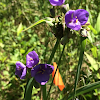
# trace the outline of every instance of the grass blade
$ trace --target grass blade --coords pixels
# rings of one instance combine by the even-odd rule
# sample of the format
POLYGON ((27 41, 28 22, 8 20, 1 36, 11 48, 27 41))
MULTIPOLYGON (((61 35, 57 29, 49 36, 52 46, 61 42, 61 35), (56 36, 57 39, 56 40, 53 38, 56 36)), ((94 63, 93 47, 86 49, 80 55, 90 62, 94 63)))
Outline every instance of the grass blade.
MULTIPOLYGON (((84 86, 77 89, 76 90, 76 96, 81 95, 88 92, 93 90, 97 88, 100 88, 100 81, 94 83, 92 83, 84 86)), ((69 94, 68 99, 69 100, 71 100, 73 97, 74 91, 73 93, 69 94)))
POLYGON ((75 81, 74 91, 73 98, 75 98, 76 94, 76 88, 78 81, 81 67, 83 59, 84 51, 86 44, 86 38, 85 37, 81 37, 81 42, 80 55, 78 64, 76 76, 75 81))

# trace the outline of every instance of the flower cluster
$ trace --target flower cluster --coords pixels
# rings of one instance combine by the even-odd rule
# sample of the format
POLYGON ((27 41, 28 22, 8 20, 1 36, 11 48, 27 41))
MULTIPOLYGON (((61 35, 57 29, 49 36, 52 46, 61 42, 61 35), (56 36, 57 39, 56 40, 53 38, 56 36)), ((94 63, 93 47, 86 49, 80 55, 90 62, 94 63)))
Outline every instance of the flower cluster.
POLYGON ((85 24, 88 20, 89 14, 86 10, 82 9, 77 9, 79 10, 69 10, 65 15, 65 20, 66 26, 74 30, 78 30, 76 31, 80 30, 82 25, 86 25, 85 24))
MULTIPOLYGON (((83 24, 84 26, 85 24, 88 20, 89 14, 86 10, 82 9, 77 9, 79 10, 68 10, 70 11, 66 12, 65 17, 65 22, 67 27, 69 28, 77 31, 81 29, 83 24)), ((51 5, 55 6, 59 6, 63 4, 64 4, 65 0, 50 0, 48 1, 52 4, 51 5)), ((62 5, 65 6, 67 5, 62 5)))
POLYGON ((52 65, 48 64, 41 64, 37 65, 39 61, 39 59, 38 54, 34 51, 29 52, 26 56, 26 66, 22 63, 20 61, 16 62, 16 70, 15 74, 19 76, 21 78, 19 79, 24 79, 26 75, 27 69, 27 68, 31 68, 31 76, 35 78, 35 80, 41 84, 41 85, 45 85, 49 79, 50 75, 54 69, 54 67, 52 65))

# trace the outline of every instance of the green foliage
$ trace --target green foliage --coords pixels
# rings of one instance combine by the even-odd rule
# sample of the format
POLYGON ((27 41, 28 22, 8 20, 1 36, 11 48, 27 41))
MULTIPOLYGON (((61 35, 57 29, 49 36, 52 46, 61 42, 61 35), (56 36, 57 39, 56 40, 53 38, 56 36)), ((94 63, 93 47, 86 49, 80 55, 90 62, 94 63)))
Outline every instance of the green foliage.
POLYGON ((98 68, 99 70, 97 62, 89 55, 85 52, 85 56, 86 55, 88 59, 91 64, 90 70, 91 69, 92 71, 96 70, 97 72, 98 68))
POLYGON ((17 30, 17 36, 19 36, 19 35, 23 29, 22 23, 21 22, 17 30))
POLYGON ((100 26, 99 28, 100 24, 100 12, 97 18, 97 21, 95 25, 95 28, 99 34, 100 30, 100 26))
MULTIPOLYGON (((26 79, 22 80, 21 80, 16 76, 15 75, 15 63, 18 61, 22 61, 25 65, 26 61, 26 56, 30 51, 34 50, 38 53, 40 61, 39 63, 47 63, 53 48, 56 41, 56 39, 54 35, 55 33, 51 27, 52 26, 54 25, 52 21, 54 19, 48 18, 51 16, 50 11, 52 7, 49 2, 49 0, 1 0, 0 3, 0 100, 23 100, 26 83, 28 78, 32 78, 30 76, 26 76, 26 79), (42 22, 46 22, 47 23, 42 23, 42 22)), ((100 30, 100 1, 98 0, 66 0, 66 3, 70 4, 69 5, 70 9, 85 9, 89 11, 89 19, 90 25, 87 27, 90 28, 89 35, 87 39, 87 44, 85 50, 85 54, 82 66, 82 70, 81 68, 80 73, 78 84, 76 88, 76 93, 78 99, 79 97, 79 100, 83 100, 84 97, 87 100, 93 100, 100 99, 99 93, 100 94, 99 84, 97 86, 93 86, 99 81, 100 77, 99 70, 100 72, 100 30), (95 89, 95 87, 98 88, 99 89, 95 89)), ((81 36, 77 33, 73 33, 72 36, 68 33, 70 38, 66 41, 67 45, 66 45, 64 53, 63 53, 59 67, 59 70, 63 79, 65 85, 65 89, 61 92, 60 91, 57 87, 53 85, 50 92, 50 96, 51 100, 61 100, 64 96, 67 97, 72 98, 72 96, 70 96, 73 91, 76 71, 77 70, 77 66, 79 59, 80 37, 81 36)), ((41 96, 40 88, 35 82, 33 83, 37 86, 32 88, 32 100, 40 100, 41 96)), ((51 63, 51 65, 53 61, 58 62, 59 60, 63 46, 60 44, 58 47, 54 57, 51 63)), ((50 79, 48 83, 47 84, 47 92, 52 80, 51 76, 50 79)), ((60 15, 58 11, 57 16, 60 15)))

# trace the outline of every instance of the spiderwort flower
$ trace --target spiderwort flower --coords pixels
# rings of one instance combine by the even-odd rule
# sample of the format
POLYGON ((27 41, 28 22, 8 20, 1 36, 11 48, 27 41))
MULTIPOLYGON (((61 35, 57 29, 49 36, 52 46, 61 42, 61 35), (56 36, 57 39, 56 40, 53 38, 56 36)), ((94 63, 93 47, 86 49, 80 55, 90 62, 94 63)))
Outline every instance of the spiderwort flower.
POLYGON ((15 75, 17 75, 21 78, 19 79, 24 79, 26 75, 26 66, 22 63, 19 61, 17 61, 16 64, 16 68, 15 75))
POLYGON ((29 68, 31 68, 37 64, 38 64, 39 60, 38 54, 34 51, 29 52, 26 56, 26 66, 29 68))
POLYGON ((85 24, 88 20, 89 14, 86 10, 82 9, 77 9, 79 10, 69 10, 65 15, 65 22, 67 27, 73 29, 73 30, 77 30, 77 31, 81 29, 81 26, 85 24))
POLYGON ((40 64, 32 68, 31 73, 32 77, 34 77, 36 81, 40 83, 41 85, 45 85, 49 79, 50 75, 54 69, 55 68, 51 65, 47 64, 40 64))
POLYGON ((48 1, 52 4, 51 5, 55 6, 59 6, 63 4, 65 1, 66 0, 50 0, 48 1))
POLYGON ((52 65, 46 64, 41 64, 37 65, 39 61, 39 59, 38 54, 34 51, 32 51, 28 53, 26 57, 26 65, 28 68, 32 68, 31 71, 31 76, 35 78, 35 80, 41 84, 41 85, 45 85, 49 79, 50 75, 52 72, 54 68, 52 65))
POLYGON ((21 78, 19 79, 24 79, 26 75, 26 67, 31 68, 31 76, 35 78, 35 80, 41 84, 41 85, 45 85, 49 79, 50 75, 54 69, 55 68, 51 65, 47 64, 41 64, 37 65, 39 61, 39 59, 38 54, 34 51, 29 52, 26 56, 26 66, 22 63, 18 61, 16 64, 16 70, 15 74, 19 76, 21 78))

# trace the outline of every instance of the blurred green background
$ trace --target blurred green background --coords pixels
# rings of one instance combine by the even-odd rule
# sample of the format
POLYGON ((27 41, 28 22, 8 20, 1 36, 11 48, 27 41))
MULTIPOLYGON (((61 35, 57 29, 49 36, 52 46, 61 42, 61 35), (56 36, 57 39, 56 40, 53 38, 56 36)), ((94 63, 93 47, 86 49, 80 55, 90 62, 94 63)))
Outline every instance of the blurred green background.
MULTIPOLYGON (((51 8, 53 8, 51 4, 50 6, 49 0, 0 0, 0 100, 23 100, 26 82, 27 82, 27 78, 23 80, 21 80, 16 76, 15 75, 15 62, 20 61, 26 64, 26 56, 30 51, 35 50, 39 56, 40 62, 38 63, 47 63, 48 60, 53 48, 56 41, 55 35, 54 37, 51 27, 48 24, 44 23, 38 25, 26 31, 19 34, 18 33, 18 26, 22 24, 24 29, 28 27, 32 24, 41 19, 51 16, 50 11, 51 8)), ((72 9, 86 9, 89 13, 90 14, 88 22, 90 22, 90 23, 92 27, 90 31, 90 37, 88 42, 87 40, 86 52, 84 58, 79 81, 78 86, 78 87, 83 86, 90 83, 96 82, 100 80, 100 8, 100 1, 98 0, 66 0, 64 4, 68 3, 71 10, 72 9)), ((76 70, 79 58, 80 38, 79 34, 72 37, 74 38, 70 38, 69 41, 66 46, 59 68, 62 77, 65 85, 65 89, 61 92, 54 84, 52 90, 51 88, 50 96, 51 100, 61 100, 65 94, 67 97, 68 95, 72 90, 74 86, 75 77, 76 73, 76 70)), ((92 91, 79 96, 79 100, 100 100, 100 89, 96 89, 92 91)), ((40 100, 41 93, 41 89, 37 86, 38 87, 33 87, 32 98, 32 100, 40 100)), ((59 46, 56 53, 54 58, 51 64, 53 64, 53 61, 58 62, 61 51, 63 46, 59 44, 59 46)), ((51 77, 47 84, 47 92, 50 85, 51 81, 51 77)))

